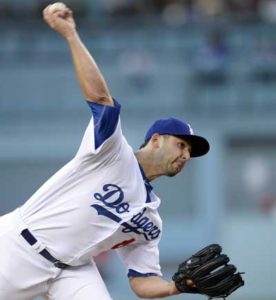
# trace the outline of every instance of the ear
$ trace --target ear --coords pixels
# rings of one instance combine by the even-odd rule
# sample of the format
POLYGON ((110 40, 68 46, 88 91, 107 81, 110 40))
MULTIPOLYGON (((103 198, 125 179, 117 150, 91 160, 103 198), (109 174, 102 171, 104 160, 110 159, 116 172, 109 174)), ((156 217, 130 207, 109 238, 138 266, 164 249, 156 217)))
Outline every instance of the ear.
POLYGON ((162 143, 162 139, 163 137, 157 133, 156 133, 152 135, 150 142, 153 148, 158 148, 160 147, 162 143))

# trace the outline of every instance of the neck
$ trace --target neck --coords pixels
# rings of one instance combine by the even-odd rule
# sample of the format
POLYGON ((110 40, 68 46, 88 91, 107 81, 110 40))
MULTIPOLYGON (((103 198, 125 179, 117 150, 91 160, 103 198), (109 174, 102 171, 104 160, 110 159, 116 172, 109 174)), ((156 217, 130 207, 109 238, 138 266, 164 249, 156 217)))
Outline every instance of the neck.
POLYGON ((136 157, 145 174, 146 178, 150 181, 151 181, 163 175, 160 167, 152 155, 150 155, 147 151, 143 149, 139 149, 135 154, 136 157))

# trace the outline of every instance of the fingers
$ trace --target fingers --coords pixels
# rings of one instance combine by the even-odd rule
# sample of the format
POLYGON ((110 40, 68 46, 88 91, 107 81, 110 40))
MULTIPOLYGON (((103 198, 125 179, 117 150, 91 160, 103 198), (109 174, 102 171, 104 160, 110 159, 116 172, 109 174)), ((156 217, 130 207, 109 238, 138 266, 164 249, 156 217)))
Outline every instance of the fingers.
POLYGON ((193 275, 196 276, 201 277, 207 274, 208 274, 218 268, 221 267, 229 262, 229 258, 227 255, 223 254, 222 254, 218 256, 214 258, 213 258, 207 262, 200 266, 195 270, 193 275))
POLYGON ((72 17, 72 11, 64 4, 60 2, 58 2, 47 6, 43 11, 43 17, 46 22, 53 28, 55 27, 55 24, 58 18, 66 19, 68 17, 72 17))
POLYGON ((189 287, 195 288, 196 286, 192 280, 190 279, 188 279, 187 278, 186 283, 189 287))
POLYGON ((45 12, 50 13, 48 14, 55 13, 57 11, 62 11, 68 8, 66 6, 65 4, 60 2, 56 2, 56 3, 48 5, 44 10, 45 12))

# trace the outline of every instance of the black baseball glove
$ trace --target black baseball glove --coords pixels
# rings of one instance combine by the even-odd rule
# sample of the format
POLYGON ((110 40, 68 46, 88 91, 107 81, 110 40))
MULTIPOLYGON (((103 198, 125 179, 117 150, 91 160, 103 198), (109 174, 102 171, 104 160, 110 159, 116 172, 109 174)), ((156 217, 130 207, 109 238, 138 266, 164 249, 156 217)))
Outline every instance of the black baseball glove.
POLYGON ((210 298, 225 298, 235 291, 235 290, 244 285, 244 282, 240 272, 236 272, 236 268, 233 264, 228 264, 229 260, 228 256, 224 254, 221 254, 222 248, 219 244, 211 244, 194 254, 187 260, 180 264, 177 271, 172 278, 175 282, 176 288, 183 293, 196 293, 205 295, 210 298))

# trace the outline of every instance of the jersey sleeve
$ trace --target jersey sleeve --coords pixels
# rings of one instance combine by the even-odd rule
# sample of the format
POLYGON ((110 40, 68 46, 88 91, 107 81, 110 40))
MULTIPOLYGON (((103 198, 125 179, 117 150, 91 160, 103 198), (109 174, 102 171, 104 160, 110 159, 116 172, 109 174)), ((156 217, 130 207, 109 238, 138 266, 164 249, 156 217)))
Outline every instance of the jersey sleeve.
POLYGON ((139 243, 120 248, 116 250, 121 260, 125 266, 129 277, 137 277, 162 276, 161 268, 159 261, 159 254, 158 243, 155 239, 154 241, 147 243, 139 243))
POLYGON ((87 102, 91 110, 92 114, 91 119, 87 128, 85 132, 79 149, 77 155, 80 156, 89 155, 93 154, 94 155, 106 153, 112 156, 118 149, 123 137, 122 135, 120 123, 120 111, 121 107, 119 103, 113 98, 114 106, 108 106, 92 102, 87 102))

